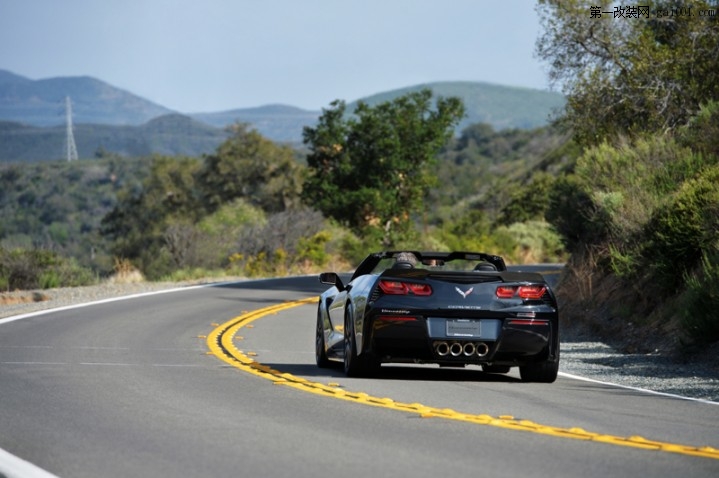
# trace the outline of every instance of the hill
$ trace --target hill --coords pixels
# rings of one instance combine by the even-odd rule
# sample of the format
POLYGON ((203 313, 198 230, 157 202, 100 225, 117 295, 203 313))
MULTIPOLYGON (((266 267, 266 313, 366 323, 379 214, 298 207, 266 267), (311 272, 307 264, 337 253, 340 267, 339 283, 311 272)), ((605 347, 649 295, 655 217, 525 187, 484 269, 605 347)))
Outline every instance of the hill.
MULTIPOLYGON (((96 124, 79 124, 74 126, 74 136, 78 152, 80 158, 91 158, 104 151, 130 157, 147 156, 153 154, 185 156, 198 156, 213 152, 228 136, 224 130, 212 127, 179 114, 170 114, 153 119, 141 126, 119 126, 96 124)), ((64 159, 66 140, 66 126, 42 127, 29 126, 20 123, 0 121, 0 161, 27 162, 64 159)))
MULTIPOLYGON (((558 93, 527 88, 511 87, 478 82, 435 82, 407 87, 377 94, 348 103, 348 111, 353 111, 360 100, 372 105, 391 100, 397 97, 426 88, 431 89, 435 95, 444 97, 455 96, 462 99, 466 107, 467 116, 460 123, 457 128, 458 133, 471 124, 484 123, 490 124, 495 130, 508 129, 531 129, 548 124, 550 116, 565 105, 565 97, 558 93)), ((215 113, 200 113, 190 115, 194 118, 215 126, 224 127, 237 122, 243 122, 251 124, 263 135, 276 141, 299 143, 302 139, 302 130, 304 126, 313 126, 322 111, 310 111, 284 105, 268 105, 263 107, 244 109, 238 109, 215 113)))
POLYGON ((198 113, 189 115, 195 119, 217 127, 225 127, 237 123, 249 123, 264 136, 275 141, 282 142, 299 143, 302 139, 302 131, 305 126, 313 126, 322 112, 305 110, 291 106, 277 104, 253 108, 237 109, 214 113, 198 113))
MULTIPOLYGON (((227 137, 224 128, 238 122, 247 123, 272 141, 301 144, 303 127, 313 126, 322 113, 279 104, 217 112, 195 113, 184 116, 162 106, 91 77, 68 77, 32 80, 5 70, 0 70, 0 161, 32 161, 63 158, 65 145, 65 97, 71 97, 75 139, 80 157, 91 157, 100 149, 123 155, 172 154, 193 156, 211 152, 227 137)), ((457 128, 458 134, 470 124, 487 123, 495 129, 529 129, 546 125, 553 111, 563 106, 565 101, 560 93, 475 82, 438 82, 418 85, 376 94, 362 99, 371 105, 425 88, 432 89, 437 96, 458 96, 465 102, 467 115, 457 128)), ((348 102, 348 111, 354 111, 357 101, 348 102)))
POLYGON ((65 98, 70 96, 72 104, 74 123, 85 123, 119 125, 139 125, 159 116, 174 113, 171 110, 123 90, 91 77, 63 77, 33 80, 0 69, 0 120, 13 121, 35 126, 52 126, 65 124, 65 98))
MULTIPOLYGON (((560 93, 525 88, 504 86, 480 82, 435 82, 389 91, 361 99, 371 105, 391 100, 399 96, 425 88, 431 89, 435 95, 444 97, 455 96, 461 98, 465 104, 467 117, 457 126, 459 132, 471 124, 483 123, 490 124, 495 130, 510 129, 531 129, 548 124, 550 115, 565 105, 565 97, 560 93)), ((356 102, 348 105, 348 109, 353 110, 356 102)))

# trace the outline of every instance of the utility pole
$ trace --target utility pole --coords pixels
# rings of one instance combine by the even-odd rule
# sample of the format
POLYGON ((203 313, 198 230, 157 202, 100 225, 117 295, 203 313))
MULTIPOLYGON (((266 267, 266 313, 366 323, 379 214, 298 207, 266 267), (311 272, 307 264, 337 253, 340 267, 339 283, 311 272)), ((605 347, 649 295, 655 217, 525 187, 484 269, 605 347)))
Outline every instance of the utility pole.
POLYGON ((67 161, 78 160, 78 154, 74 138, 72 120, 72 109, 70 97, 66 96, 66 132, 66 153, 67 161))

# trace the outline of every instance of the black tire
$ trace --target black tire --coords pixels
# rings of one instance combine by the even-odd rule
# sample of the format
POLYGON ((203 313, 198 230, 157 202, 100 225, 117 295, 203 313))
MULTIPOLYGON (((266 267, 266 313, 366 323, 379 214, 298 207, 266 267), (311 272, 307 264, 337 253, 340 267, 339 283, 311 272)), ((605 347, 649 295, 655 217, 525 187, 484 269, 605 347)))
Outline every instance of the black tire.
POLYGON ((361 376, 363 371, 357 354, 356 343, 354 333, 354 329, 353 314, 349 306, 346 310, 345 314, 344 327, 344 373, 349 377, 361 376))
POLYGON ((549 361, 550 360, 525 365, 519 367, 520 377, 525 382, 552 383, 557 379, 559 367, 559 352, 557 349, 557 355, 555 360, 549 361))
POLYGON ((316 363, 319 368, 328 368, 332 365, 327 356, 325 348, 324 332, 321 308, 321 303, 318 307, 316 329, 315 352, 316 363))
POLYGON ((354 317, 351 305, 349 305, 346 310, 345 314, 344 337, 344 371, 347 377, 365 377, 370 375, 379 368, 379 363, 374 360, 366 354, 358 355, 357 347, 354 330, 354 317))

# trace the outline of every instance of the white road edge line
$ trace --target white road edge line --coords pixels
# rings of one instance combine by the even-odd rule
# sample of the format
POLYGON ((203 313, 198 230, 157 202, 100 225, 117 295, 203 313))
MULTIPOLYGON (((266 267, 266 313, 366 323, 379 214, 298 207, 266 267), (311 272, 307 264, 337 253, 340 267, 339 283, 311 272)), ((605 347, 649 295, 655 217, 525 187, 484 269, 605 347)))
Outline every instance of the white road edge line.
POLYGON ((9 478, 60 478, 27 461, 24 460, 0 448, 0 475, 9 478))
POLYGON ((90 302, 45 309, 37 311, 4 318, 0 320, 0 325, 18 320, 47 314, 49 313, 80 308, 107 303, 138 298, 148 296, 196 289, 231 284, 237 282, 229 282, 227 283, 219 283, 205 284, 154 291, 104 299, 90 302))
POLYGON ((614 383, 612 382, 607 382, 580 376, 571 374, 564 372, 559 372, 559 376, 575 380, 594 383, 619 388, 642 392, 644 393, 678 399, 698 402, 713 405, 719 405, 719 402, 703 399, 662 392, 614 383))

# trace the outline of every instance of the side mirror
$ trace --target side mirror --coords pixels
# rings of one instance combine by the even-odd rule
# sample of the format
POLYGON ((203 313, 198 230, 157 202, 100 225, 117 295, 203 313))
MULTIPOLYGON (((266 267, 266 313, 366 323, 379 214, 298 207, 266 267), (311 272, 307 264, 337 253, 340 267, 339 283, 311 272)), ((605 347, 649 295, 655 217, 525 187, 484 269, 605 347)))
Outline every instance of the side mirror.
POLYGON ((334 285, 341 292, 344 288, 343 283, 338 274, 331 272, 325 272, 320 274, 319 278, 320 282, 325 284, 334 285))

